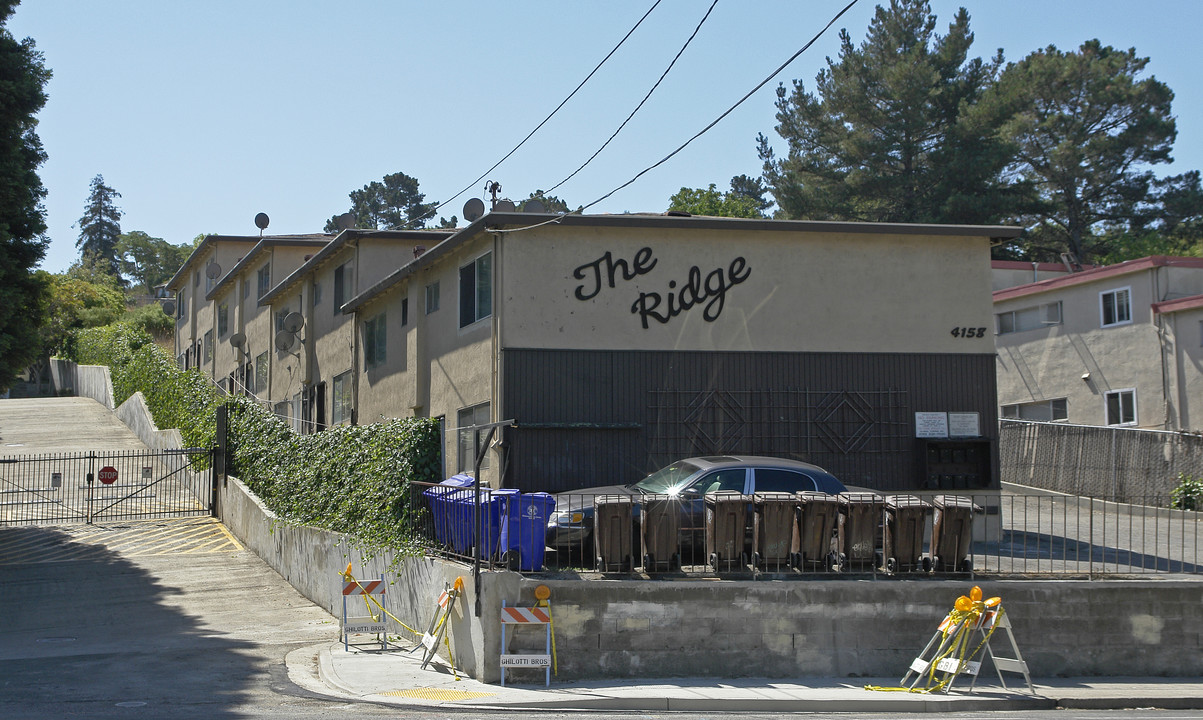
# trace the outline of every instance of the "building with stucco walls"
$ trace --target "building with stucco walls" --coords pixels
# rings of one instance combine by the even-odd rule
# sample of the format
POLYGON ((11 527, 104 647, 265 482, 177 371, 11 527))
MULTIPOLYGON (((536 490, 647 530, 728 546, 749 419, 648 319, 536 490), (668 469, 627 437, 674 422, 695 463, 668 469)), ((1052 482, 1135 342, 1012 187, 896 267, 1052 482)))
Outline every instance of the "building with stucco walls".
POLYGON ((1000 414, 1004 417, 1094 425, 1113 425, 1174 430, 1203 428, 1203 259, 1154 256, 1000 290, 993 292, 1000 414))

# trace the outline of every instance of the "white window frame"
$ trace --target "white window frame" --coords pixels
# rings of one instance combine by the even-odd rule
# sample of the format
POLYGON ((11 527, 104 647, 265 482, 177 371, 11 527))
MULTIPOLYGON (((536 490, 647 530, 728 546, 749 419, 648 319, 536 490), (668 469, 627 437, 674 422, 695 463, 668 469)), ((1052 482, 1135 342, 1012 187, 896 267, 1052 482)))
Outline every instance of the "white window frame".
POLYGON ((364 368, 371 371, 387 362, 387 316, 386 311, 382 311, 364 322, 363 327, 364 368))
POLYGON ((331 404, 331 426, 350 424, 353 411, 353 397, 351 385, 352 381, 352 374, 349 370, 335 376, 332 383, 331 404))
POLYGON ((429 315, 439 310, 440 290, 440 284, 438 280, 425 286, 425 314, 429 315))
POLYGON ((465 328, 487 318, 492 315, 492 251, 486 252, 459 268, 459 304, 459 328, 465 328))
POLYGON ((996 313, 996 335, 1003 335, 1044 328, 1063 323, 1063 313, 1062 300, 1048 303, 996 313), (1020 318, 1026 318, 1028 313, 1035 313, 1039 320, 1038 324, 1021 325, 1020 318))
POLYGON ((1068 422, 1068 405, 1067 398, 1054 398, 1047 400, 1032 402, 1007 404, 1000 406, 1000 417, 1007 419, 1018 419, 1029 420, 1033 418, 1022 418, 1025 409, 1047 408, 1049 418, 1048 422, 1068 422))
POLYGON ((1131 287, 1127 286, 1099 292, 1100 327, 1106 328, 1132 324, 1132 304, 1131 287), (1108 323, 1106 316, 1106 296, 1111 296, 1116 318, 1113 322, 1108 323), (1125 298, 1126 317, 1121 317, 1119 299, 1121 292, 1125 298))
POLYGON ((256 273, 257 291, 257 296, 260 300, 271 290, 271 264, 268 262, 259 268, 256 273))
POLYGON ((1107 426, 1134 426, 1138 424, 1138 408, 1135 388, 1121 388, 1106 392, 1104 395, 1104 419, 1107 426), (1112 396, 1119 398, 1120 404, 1120 422, 1113 422, 1110 413, 1110 405, 1112 396), (1130 397, 1131 407, 1131 420, 1125 421, 1123 416, 1124 414, 1123 399, 1126 396, 1130 397))

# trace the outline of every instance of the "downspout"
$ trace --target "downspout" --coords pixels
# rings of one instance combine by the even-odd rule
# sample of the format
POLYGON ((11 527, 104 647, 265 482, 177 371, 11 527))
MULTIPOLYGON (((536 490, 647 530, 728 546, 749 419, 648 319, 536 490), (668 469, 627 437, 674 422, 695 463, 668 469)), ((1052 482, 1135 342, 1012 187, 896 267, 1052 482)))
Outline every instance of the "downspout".
MULTIPOLYGON (((493 254, 491 291, 492 295, 491 332, 491 364, 493 395, 490 406, 495 409, 495 419, 499 420, 507 415, 508 409, 502 406, 502 399, 504 395, 501 350, 503 346, 501 335, 503 325, 500 321, 502 273, 502 234, 493 232, 493 254)), ((497 449, 497 488, 505 487, 505 476, 508 469, 509 447, 506 428, 498 428, 497 449)))
MULTIPOLYGON (((349 343, 350 347, 352 399, 350 425, 359 425, 359 384, 360 380, 359 361, 359 308, 352 312, 349 343)), ((353 275, 351 284, 354 288, 346 288, 344 293, 345 297, 356 297, 358 293, 359 271, 359 249, 358 235, 351 239, 350 243, 353 248, 353 275)))
MULTIPOLYGON (((1169 365, 1166 328, 1164 324, 1164 318, 1154 312, 1153 325, 1157 334, 1160 357, 1161 386, 1163 401, 1163 429, 1177 429, 1178 424, 1171 415, 1171 409, 1169 379, 1169 365)), ((1152 273, 1153 295, 1156 303, 1164 300, 1160 292, 1159 284, 1161 270, 1157 269, 1152 273)), ((1153 312, 1152 307, 1149 312, 1153 312)))
POLYGON ((314 303, 314 295, 315 273, 310 273, 308 285, 302 284, 302 313, 305 319, 306 338, 303 344, 303 353, 304 361, 301 375, 302 391, 306 390, 305 386, 312 384, 312 369, 316 343, 314 303))

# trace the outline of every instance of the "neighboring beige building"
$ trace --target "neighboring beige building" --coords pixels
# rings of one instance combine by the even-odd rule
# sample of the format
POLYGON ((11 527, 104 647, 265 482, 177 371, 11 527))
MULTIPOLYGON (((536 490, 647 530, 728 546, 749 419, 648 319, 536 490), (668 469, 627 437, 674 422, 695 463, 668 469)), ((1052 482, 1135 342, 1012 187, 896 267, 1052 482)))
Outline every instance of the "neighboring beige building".
POLYGON ((1153 256, 993 292, 998 363, 998 400, 1002 417, 1099 425, 1117 425, 1173 430, 1203 428, 1203 296, 1203 259, 1153 256))

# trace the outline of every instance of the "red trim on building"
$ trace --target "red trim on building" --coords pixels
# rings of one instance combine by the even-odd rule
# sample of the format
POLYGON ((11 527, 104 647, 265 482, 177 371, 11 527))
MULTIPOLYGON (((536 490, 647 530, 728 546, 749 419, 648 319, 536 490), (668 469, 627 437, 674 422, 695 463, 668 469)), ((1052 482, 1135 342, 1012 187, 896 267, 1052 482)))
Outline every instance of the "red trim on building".
POLYGON ((1158 256, 1151 256, 1114 265, 1100 267, 1071 274, 1066 276, 995 291, 992 296, 994 302, 1042 293, 1052 290, 1135 273, 1161 267, 1183 267, 1203 269, 1203 258, 1158 256))
POLYGON ((1155 314, 1164 313, 1170 313, 1203 307, 1203 295, 1195 295, 1151 304, 1152 309, 1155 314))

